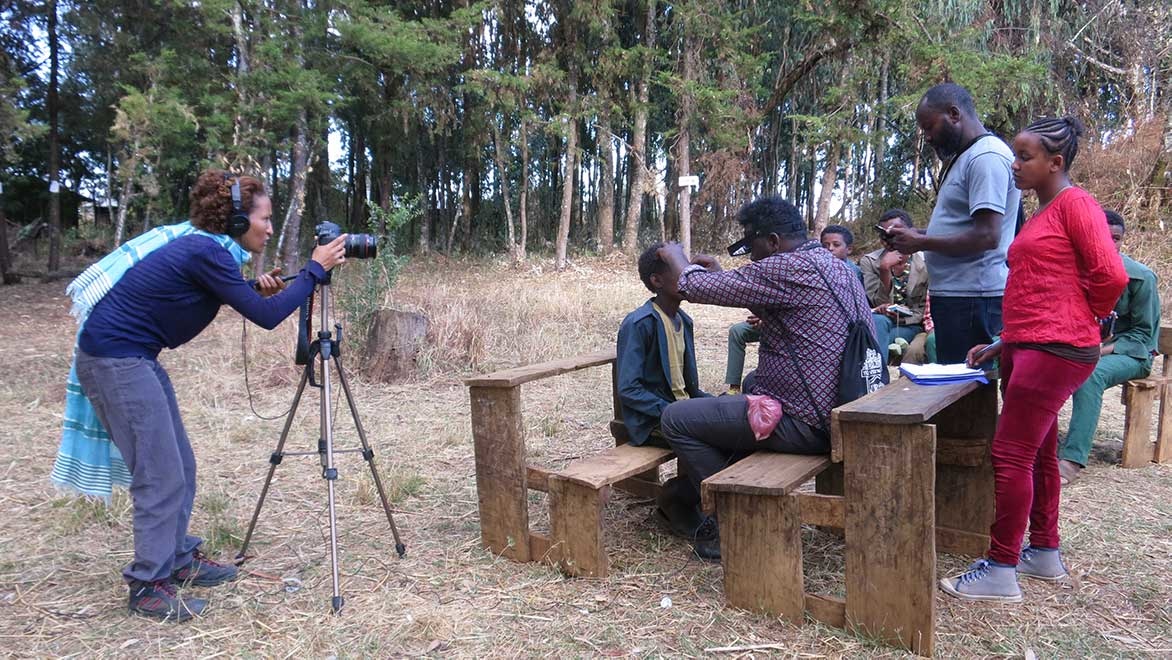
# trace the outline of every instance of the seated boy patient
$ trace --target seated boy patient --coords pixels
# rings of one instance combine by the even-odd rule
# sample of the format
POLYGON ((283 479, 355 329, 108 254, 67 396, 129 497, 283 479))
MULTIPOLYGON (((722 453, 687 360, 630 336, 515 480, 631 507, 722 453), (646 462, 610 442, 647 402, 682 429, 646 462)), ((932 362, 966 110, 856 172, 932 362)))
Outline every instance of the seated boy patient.
MULTIPOLYGON (((638 261, 639 276, 646 287, 655 295, 641 306, 627 315, 620 326, 617 341, 617 387, 623 418, 632 445, 650 445, 669 448, 667 441, 659 432, 660 417, 664 408, 673 401, 710 396, 699 388, 693 333, 693 320, 680 309, 681 297, 678 291, 678 282, 666 276, 667 265, 657 254, 663 243, 656 243, 643 252, 638 261)), ((689 480, 675 477, 664 484, 658 501, 658 517, 667 523, 673 533, 688 539, 703 520, 696 505, 681 503, 699 501, 698 494, 693 493, 689 480)))

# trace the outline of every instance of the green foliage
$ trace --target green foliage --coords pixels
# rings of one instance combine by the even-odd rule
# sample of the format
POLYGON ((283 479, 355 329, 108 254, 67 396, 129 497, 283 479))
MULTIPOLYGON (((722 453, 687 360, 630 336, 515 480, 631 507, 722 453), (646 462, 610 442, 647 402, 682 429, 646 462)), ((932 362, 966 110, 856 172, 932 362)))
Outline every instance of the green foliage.
POLYGON ((347 321, 347 344, 351 351, 361 351, 377 311, 386 308, 389 294, 394 285, 400 270, 407 262, 396 239, 399 231, 419 214, 420 200, 414 197, 385 210, 375 204, 370 205, 369 231, 378 239, 377 257, 364 260, 349 260, 346 265, 336 271, 342 274, 340 286, 335 287, 336 301, 345 314, 347 321))

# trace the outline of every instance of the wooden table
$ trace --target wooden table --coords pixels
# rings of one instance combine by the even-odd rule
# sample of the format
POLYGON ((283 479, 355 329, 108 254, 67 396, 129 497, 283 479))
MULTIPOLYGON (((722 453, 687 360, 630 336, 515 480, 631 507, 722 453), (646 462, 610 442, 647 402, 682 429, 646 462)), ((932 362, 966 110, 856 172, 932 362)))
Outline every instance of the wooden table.
POLYGON ((998 419, 996 384, 969 383, 921 387, 903 378, 868 396, 835 409, 832 415, 832 460, 844 464, 846 627, 927 656, 932 655, 936 615, 936 550, 978 557, 986 552, 994 505, 993 472, 988 452, 998 419))

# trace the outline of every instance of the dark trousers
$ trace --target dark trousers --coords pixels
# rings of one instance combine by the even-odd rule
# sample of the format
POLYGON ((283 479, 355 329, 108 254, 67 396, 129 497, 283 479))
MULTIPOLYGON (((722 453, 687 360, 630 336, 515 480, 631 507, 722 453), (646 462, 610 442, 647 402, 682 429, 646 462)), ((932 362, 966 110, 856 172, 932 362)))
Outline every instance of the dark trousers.
POLYGON ((937 360, 942 364, 952 364, 964 362, 968 352, 974 345, 990 343, 1002 330, 1002 297, 954 297, 931 295, 931 316, 935 327, 937 360))
POLYGON ((130 493, 133 501, 134 559, 123 571, 125 580, 148 582, 169 579, 173 571, 190 563, 194 551, 203 541, 187 534, 196 489, 196 464, 190 443, 183 427, 172 384, 165 370, 157 361, 140 358, 102 358, 91 356, 79 350, 77 356, 77 373, 79 381, 131 473, 130 493))
MULTIPOLYGON (((784 414, 771 435, 760 442, 756 439, 748 422, 748 403, 745 395, 725 396, 677 401, 664 409, 661 422, 663 432, 686 472, 698 503, 701 482, 726 467, 758 450, 803 454, 821 454, 830 452, 829 436, 799 420, 784 414)), ((751 383, 752 373, 746 379, 746 383, 751 383)))

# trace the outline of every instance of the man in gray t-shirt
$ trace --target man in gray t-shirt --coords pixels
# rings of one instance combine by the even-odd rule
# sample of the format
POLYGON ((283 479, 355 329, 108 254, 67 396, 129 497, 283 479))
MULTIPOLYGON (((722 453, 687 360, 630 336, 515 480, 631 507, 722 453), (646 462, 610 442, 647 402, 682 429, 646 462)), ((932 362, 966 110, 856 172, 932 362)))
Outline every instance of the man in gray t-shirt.
POLYGON ((894 228, 890 241, 902 254, 924 251, 929 275, 932 317, 935 327, 938 358, 942 364, 963 362, 968 350, 975 345, 988 342, 1001 331, 1001 304, 1007 276, 1006 253, 1013 239, 1022 195, 1014 184, 1010 168, 1014 157, 1007 144, 987 131, 977 117, 971 95, 961 86, 949 83, 933 87, 923 96, 915 115, 925 138, 945 164, 939 185, 937 199, 925 234, 913 229, 894 228))

